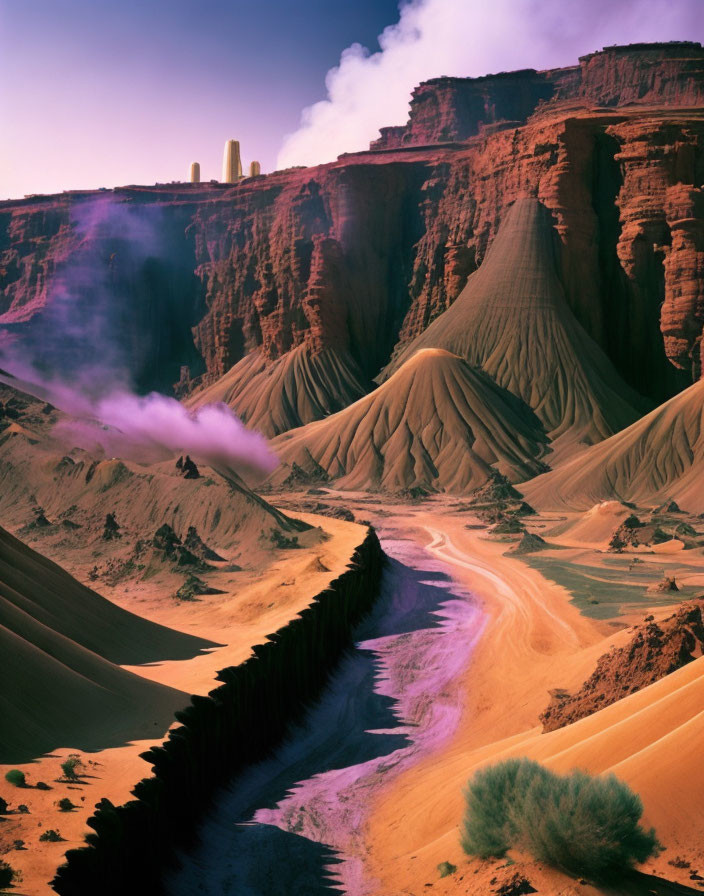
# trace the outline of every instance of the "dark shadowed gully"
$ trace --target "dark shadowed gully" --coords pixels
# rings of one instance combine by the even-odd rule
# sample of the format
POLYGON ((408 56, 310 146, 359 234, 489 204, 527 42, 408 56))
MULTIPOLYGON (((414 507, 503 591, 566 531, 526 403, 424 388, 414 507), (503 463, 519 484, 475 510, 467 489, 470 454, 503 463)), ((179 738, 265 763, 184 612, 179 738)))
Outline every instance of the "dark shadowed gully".
POLYGON ((365 868, 363 830, 372 797, 397 774, 444 744, 455 732, 461 713, 460 679, 482 628, 482 617, 470 595, 450 579, 445 567, 411 541, 401 540, 399 532, 381 529, 382 544, 391 561, 384 576, 381 597, 373 614, 358 628, 355 649, 344 659, 318 704, 311 709, 305 722, 276 754, 233 783, 218 801, 201 832, 200 844, 189 855, 180 856, 180 868, 165 882, 169 896, 185 896, 192 893, 282 896, 341 891, 356 895, 372 892, 373 884, 365 868))

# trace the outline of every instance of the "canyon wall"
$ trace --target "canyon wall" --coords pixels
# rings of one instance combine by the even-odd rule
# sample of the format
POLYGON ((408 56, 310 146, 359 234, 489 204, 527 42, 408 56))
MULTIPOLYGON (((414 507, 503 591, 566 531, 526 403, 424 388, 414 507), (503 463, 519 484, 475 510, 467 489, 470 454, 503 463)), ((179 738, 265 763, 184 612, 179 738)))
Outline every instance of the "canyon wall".
MULTIPOLYGON (((376 376, 392 355, 454 301, 470 274, 480 264, 509 204, 520 195, 536 196, 552 211, 561 241, 561 274, 570 307, 633 387, 659 402, 701 375, 704 143, 704 50, 694 43, 612 48, 583 58, 577 67, 550 72, 519 72, 479 79, 435 79, 415 91, 408 126, 389 130, 372 148, 314 168, 295 168, 232 185, 176 184, 0 202, 0 340, 19 339, 47 316, 56 282, 86 253, 103 258, 112 274, 104 288, 121 294, 123 313, 111 325, 113 334, 129 349, 131 372, 141 388, 173 384, 183 396, 214 381, 256 349, 266 364, 302 351, 312 356, 331 348, 357 368, 360 381, 376 376), (83 208, 100 201, 131 209, 133 222, 159 213, 161 240, 149 257, 130 251, 138 236, 121 240, 76 225, 83 208)), ((84 289, 83 305, 90 308, 90 289, 84 289)))
POLYGON ((371 608, 378 593, 384 556, 375 533, 371 528, 353 555, 350 567, 313 600, 308 608, 252 651, 254 655, 242 665, 222 670, 217 677, 224 683, 205 697, 194 697, 189 708, 176 715, 180 726, 172 730, 163 746, 149 750, 143 757, 153 765, 153 775, 137 784, 133 792, 135 799, 118 808, 103 798, 88 822, 95 832, 88 835, 86 847, 69 851, 52 884, 60 896, 83 896, 100 893, 104 896, 158 896, 161 892, 161 874, 167 863, 173 861, 175 849, 188 843, 198 819, 216 790, 277 746, 293 723, 301 719, 350 641, 353 628, 371 608))
POLYGON ((548 71, 524 70, 475 78, 441 77, 424 82, 415 88, 411 97, 409 118, 406 125, 380 129, 380 138, 371 144, 373 149, 386 149, 466 140, 475 135, 524 123, 533 113, 544 115, 575 106, 620 107, 633 104, 694 108, 704 106, 704 50, 699 43, 688 42, 673 42, 664 44, 646 44, 610 47, 580 58, 578 66, 548 71))

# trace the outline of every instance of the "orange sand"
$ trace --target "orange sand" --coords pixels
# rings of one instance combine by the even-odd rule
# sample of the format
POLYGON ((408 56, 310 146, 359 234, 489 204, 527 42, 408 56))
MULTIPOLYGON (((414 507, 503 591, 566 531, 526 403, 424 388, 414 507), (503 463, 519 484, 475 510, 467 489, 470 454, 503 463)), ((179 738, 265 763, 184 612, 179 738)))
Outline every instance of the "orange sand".
MULTIPOLYGON (((704 729, 704 657, 644 690, 566 728, 543 736, 537 720, 552 687, 576 687, 590 674, 599 655, 626 637, 626 631, 614 634, 610 625, 583 617, 569 601, 569 594, 517 559, 503 555, 507 545, 489 541, 484 533, 464 529, 465 519, 433 512, 418 512, 413 522, 425 529, 428 548, 452 567, 455 576, 478 594, 489 621, 467 675, 465 712, 458 735, 446 750, 405 774, 385 791, 374 808, 367 835, 371 872, 381 883, 378 893, 418 894, 431 882, 435 893, 488 893, 488 876, 495 875, 497 863, 488 871, 481 863, 469 861, 460 848, 458 830, 463 812, 463 788, 476 766, 508 756, 530 756, 562 772, 577 767, 596 773, 613 771, 642 795, 646 823, 654 825, 667 851, 651 865, 653 871, 674 880, 678 873, 666 860, 680 854, 696 864, 704 859, 704 815, 700 809, 704 785, 704 768, 699 757, 704 729), (436 865, 447 860, 459 867, 456 875, 440 880, 436 865)), ((532 882, 542 881, 540 892, 558 893, 589 892, 561 875, 531 865, 532 882)))
MULTIPOLYGON (((334 519, 299 515, 309 523, 323 528, 330 538, 310 548, 279 552, 273 565, 257 573, 236 573, 237 588, 220 595, 207 595, 198 603, 178 603, 155 591, 154 581, 137 589, 138 597, 122 590, 119 603, 134 612, 144 613, 152 620, 226 645, 188 660, 129 667, 135 673, 193 694, 204 694, 216 687, 215 673, 222 668, 242 662, 252 653, 250 649, 308 605, 311 599, 345 569, 355 548, 364 539, 365 529, 359 525, 334 519)), ((154 740, 144 740, 82 756, 86 772, 79 783, 71 785, 57 780, 61 775, 60 763, 74 750, 68 745, 34 762, 17 767, 25 772, 30 787, 17 790, 3 780, 9 766, 0 766, 0 793, 14 810, 21 803, 29 808, 30 814, 10 814, 0 821, 0 853, 22 877, 18 892, 40 896, 54 893, 49 884, 66 851, 82 844, 87 829, 86 822, 100 798, 106 797, 117 805, 129 799, 133 786, 152 769, 138 754, 164 739, 165 731, 157 731, 154 740), (39 835, 46 829, 58 829, 65 842, 39 843, 39 835), (78 808, 68 814, 59 811, 55 803, 67 795, 78 808), (50 791, 39 791, 32 785, 41 780, 52 786, 50 791), (12 844, 17 839, 25 840, 26 850, 14 850, 12 844)), ((213 575, 212 584, 222 587, 213 575)))

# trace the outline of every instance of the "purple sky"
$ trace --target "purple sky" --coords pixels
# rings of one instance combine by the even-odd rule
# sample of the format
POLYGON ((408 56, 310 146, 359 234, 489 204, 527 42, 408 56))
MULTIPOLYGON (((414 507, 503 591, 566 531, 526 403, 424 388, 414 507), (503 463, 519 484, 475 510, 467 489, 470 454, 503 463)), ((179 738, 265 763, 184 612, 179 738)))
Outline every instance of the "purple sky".
POLYGON ((220 178, 224 142, 230 137, 241 139, 243 160, 260 159, 264 171, 273 169, 284 134, 297 129, 302 107, 325 97, 325 72, 338 62, 341 51, 355 40, 376 48, 376 35, 398 16, 397 0, 358 0, 336 4, 325 0, 118 0, 0 0, 0 199, 36 192, 186 179, 191 161, 200 160, 203 179, 220 178))

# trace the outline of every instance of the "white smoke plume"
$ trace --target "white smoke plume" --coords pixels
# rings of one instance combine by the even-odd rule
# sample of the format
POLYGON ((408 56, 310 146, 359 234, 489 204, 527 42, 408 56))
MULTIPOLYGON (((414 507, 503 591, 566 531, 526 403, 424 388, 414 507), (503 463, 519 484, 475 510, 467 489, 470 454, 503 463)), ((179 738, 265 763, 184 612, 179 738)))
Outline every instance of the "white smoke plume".
POLYGON ((704 0, 489 0, 414 0, 401 4, 399 22, 386 28, 379 38, 380 51, 372 54, 358 43, 343 51, 339 65, 328 72, 326 79, 327 98, 303 110, 300 128, 285 139, 278 157, 278 168, 331 161, 341 153, 366 149, 382 126, 405 124, 411 90, 422 81, 439 76, 476 76, 524 68, 542 69, 575 64, 579 56, 612 44, 625 44, 643 41, 700 40, 704 37, 704 0))

